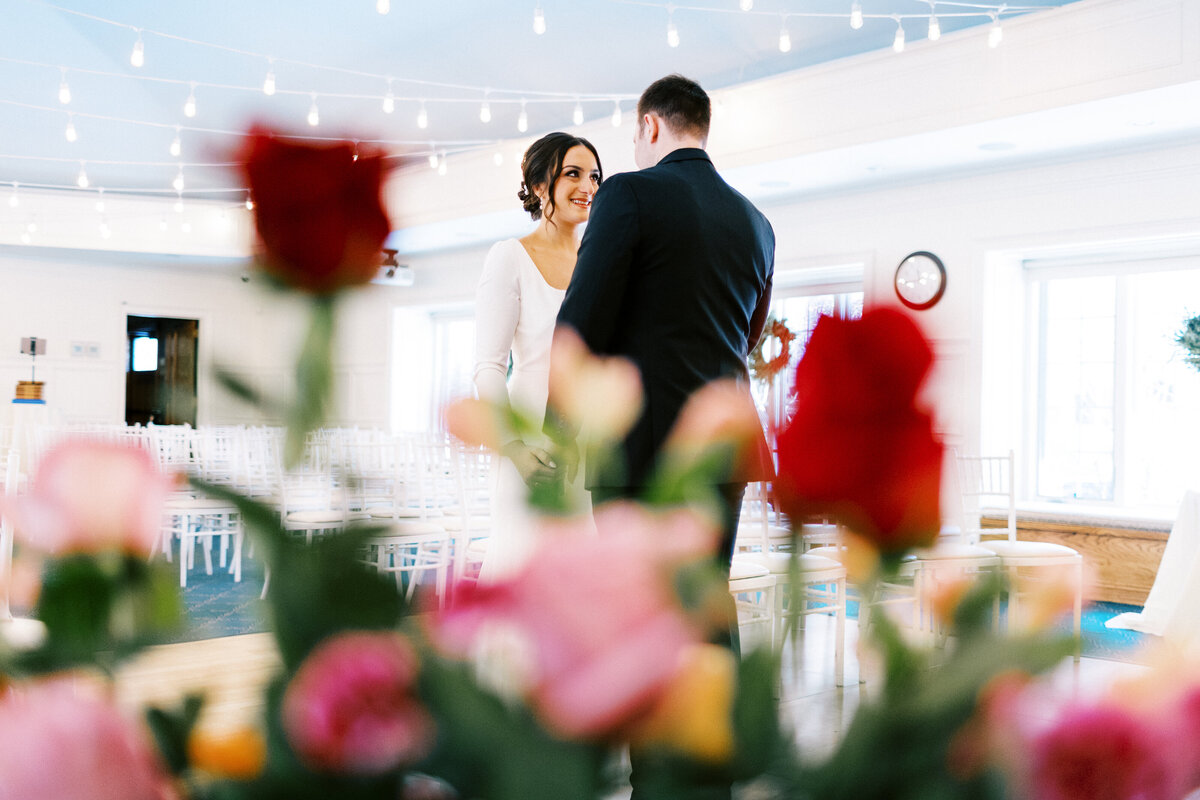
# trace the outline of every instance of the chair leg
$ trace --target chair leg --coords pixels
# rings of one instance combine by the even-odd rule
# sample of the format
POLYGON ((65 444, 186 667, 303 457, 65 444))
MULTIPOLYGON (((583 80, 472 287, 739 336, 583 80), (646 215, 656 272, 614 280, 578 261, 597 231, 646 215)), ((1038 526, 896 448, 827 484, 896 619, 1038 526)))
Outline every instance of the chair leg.
POLYGON ((836 686, 846 686, 845 673, 845 630, 846 608, 846 578, 838 578, 834 585, 836 593, 835 632, 835 661, 834 666, 836 686))

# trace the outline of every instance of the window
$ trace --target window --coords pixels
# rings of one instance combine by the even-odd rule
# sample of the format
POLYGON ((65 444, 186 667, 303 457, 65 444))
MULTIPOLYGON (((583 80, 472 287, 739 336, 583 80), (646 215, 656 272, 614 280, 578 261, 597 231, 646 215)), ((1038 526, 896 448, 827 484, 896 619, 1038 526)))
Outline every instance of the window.
POLYGON ((131 371, 140 372, 157 371, 158 367, 158 351, 159 339, 148 336, 137 336, 132 339, 131 348, 131 371))
POLYGON ((1195 260, 1165 259, 1116 264, 1026 269, 1031 324, 1027 329, 1034 338, 1027 380, 1032 387, 1032 419, 1026 419, 1026 440, 1035 446, 1026 467, 1030 472, 1029 499, 1054 502, 1099 504, 1125 508, 1173 512, 1186 489, 1200 487, 1200 374, 1186 365, 1174 338, 1187 317, 1200 312, 1200 264, 1195 260))
POLYGON ((447 403, 456 398, 473 395, 474 341, 474 321, 471 304, 459 304, 450 307, 422 308, 412 307, 396 308, 393 321, 392 376, 392 428, 398 431, 439 430, 443 428, 442 412, 447 403))

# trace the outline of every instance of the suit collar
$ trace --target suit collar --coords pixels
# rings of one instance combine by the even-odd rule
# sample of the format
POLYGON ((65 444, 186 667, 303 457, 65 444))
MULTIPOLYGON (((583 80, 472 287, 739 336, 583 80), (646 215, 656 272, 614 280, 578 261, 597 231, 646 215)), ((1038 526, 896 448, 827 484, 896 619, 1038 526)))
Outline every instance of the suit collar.
POLYGON ((711 159, 705 150, 698 148, 679 148, 669 153, 658 162, 658 165, 681 161, 692 160, 702 160, 712 164, 711 159))

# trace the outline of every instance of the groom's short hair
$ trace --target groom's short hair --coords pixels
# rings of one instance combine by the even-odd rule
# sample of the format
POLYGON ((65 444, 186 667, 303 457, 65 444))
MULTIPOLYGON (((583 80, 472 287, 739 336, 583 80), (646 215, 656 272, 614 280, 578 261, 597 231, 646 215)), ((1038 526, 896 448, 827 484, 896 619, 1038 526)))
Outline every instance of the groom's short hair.
POLYGON ((655 81, 644 91, 639 99, 637 109, 640 128, 647 113, 654 113, 664 120, 670 129, 676 134, 691 134, 702 140, 707 139, 711 121, 711 102, 707 94, 698 83, 678 74, 673 74, 655 81))

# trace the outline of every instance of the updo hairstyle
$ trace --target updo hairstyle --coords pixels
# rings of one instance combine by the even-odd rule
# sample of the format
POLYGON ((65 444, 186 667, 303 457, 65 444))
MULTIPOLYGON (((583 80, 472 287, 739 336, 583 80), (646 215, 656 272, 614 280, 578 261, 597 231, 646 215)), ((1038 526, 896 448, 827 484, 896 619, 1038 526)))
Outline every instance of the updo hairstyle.
POLYGON ((603 173, 598 152, 588 140, 563 132, 552 132, 537 140, 526 151, 521 162, 522 182, 517 195, 522 202, 524 210, 528 212, 533 220, 538 220, 545 214, 548 219, 552 218, 555 208, 554 194, 566 153, 577 145, 585 146, 595 157, 601 180, 603 173), (544 209, 534 188, 541 185, 547 186, 548 208, 544 209))

